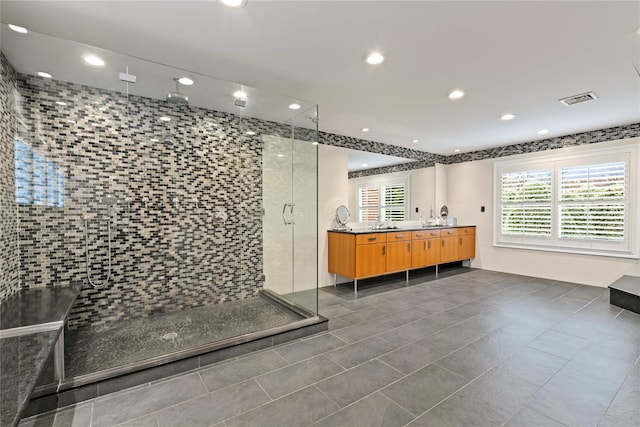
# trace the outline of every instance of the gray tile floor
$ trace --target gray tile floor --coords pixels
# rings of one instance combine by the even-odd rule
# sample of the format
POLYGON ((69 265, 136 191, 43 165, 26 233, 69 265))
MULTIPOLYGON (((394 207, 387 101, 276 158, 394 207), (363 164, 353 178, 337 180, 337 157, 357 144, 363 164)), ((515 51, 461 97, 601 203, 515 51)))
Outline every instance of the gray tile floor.
POLYGON ((22 421, 21 426, 151 426, 155 427, 174 426, 391 426, 640 426, 640 316, 610 305, 606 289, 473 269, 458 275, 419 283, 421 279, 413 279, 412 286, 375 287, 375 291, 363 289, 356 298, 345 286, 320 291, 321 313, 331 318, 328 332, 83 403, 74 407, 22 421))

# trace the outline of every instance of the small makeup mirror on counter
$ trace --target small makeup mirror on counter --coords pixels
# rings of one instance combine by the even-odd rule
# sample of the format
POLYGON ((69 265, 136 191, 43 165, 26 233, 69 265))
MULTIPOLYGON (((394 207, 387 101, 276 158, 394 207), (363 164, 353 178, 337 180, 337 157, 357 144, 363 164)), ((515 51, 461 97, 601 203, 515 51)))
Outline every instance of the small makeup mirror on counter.
POLYGON ((445 220, 446 220, 448 216, 448 207, 445 205, 444 204, 441 208, 440 213, 440 217, 445 220))
POLYGON ((445 225, 450 226, 457 226, 457 218, 449 215, 448 207, 445 205, 443 205, 440 211, 440 217, 445 221, 445 225))
POLYGON ((337 230, 351 230, 345 225, 348 223, 350 216, 350 212, 348 208, 344 205, 340 205, 336 210, 336 214, 335 217, 336 221, 339 225, 339 227, 335 229, 337 230))

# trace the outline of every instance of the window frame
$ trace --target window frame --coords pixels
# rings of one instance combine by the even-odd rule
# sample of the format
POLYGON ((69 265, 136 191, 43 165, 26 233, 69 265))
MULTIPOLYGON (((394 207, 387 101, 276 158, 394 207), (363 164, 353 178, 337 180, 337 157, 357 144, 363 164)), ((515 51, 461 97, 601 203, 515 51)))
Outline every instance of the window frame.
MULTIPOLYGON (((639 235, 637 220, 638 178, 638 144, 571 154, 547 155, 538 155, 533 158, 494 162, 493 191, 494 213, 493 224, 493 246, 523 249, 629 258, 640 259, 638 247, 639 235), (560 200, 560 169, 570 167, 603 164, 625 160, 625 199, 624 238, 620 241, 611 240, 566 238, 560 236, 560 208, 568 203, 560 200), (539 170, 542 168, 550 168, 552 177, 551 190, 551 233, 550 237, 512 236, 502 234, 502 174, 506 173, 539 170)), ((610 204, 619 204, 617 200, 610 204)))

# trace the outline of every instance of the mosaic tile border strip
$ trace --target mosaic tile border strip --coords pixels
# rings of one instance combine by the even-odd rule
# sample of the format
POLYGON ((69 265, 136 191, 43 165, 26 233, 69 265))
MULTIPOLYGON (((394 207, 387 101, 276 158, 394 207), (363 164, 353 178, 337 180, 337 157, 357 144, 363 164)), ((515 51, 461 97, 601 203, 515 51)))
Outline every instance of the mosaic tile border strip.
POLYGON ((640 137, 640 122, 626 125, 574 134, 517 144, 483 150, 452 155, 444 158, 444 164, 451 164, 523 154, 563 148, 568 147, 609 141, 640 137))

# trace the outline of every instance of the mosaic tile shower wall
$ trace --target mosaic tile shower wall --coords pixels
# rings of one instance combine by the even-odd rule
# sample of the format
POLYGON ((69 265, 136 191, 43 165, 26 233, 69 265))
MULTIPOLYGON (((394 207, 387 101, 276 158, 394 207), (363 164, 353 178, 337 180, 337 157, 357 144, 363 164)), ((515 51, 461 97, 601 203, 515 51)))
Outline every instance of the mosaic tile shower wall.
POLYGON ((139 317, 170 309, 207 305, 254 296, 262 286, 262 235, 261 140, 243 135, 240 126, 248 124, 265 134, 281 134, 288 130, 276 124, 192 107, 172 107, 166 102, 105 91, 100 89, 19 75, 18 83, 21 99, 17 114, 19 123, 17 149, 23 151, 17 164, 22 281, 25 287, 42 286, 81 282, 84 288, 70 316, 70 328, 90 324, 97 325, 121 318, 139 317), (85 223, 92 281, 103 284, 108 274, 108 210, 103 201, 108 194, 119 200, 111 209, 111 277, 102 289, 95 289, 87 284, 85 266, 85 223), (229 217, 226 222, 215 220, 215 212, 223 212, 229 217), (159 116, 171 116, 171 122, 158 121, 159 116), (55 103, 61 100, 67 103, 63 106, 55 103))
POLYGON ((17 221, 17 206, 14 195, 15 182, 14 173, 14 152, 13 137, 16 128, 15 113, 16 73, 3 54, 0 54, 0 198, 0 303, 20 288, 19 273, 19 259, 17 221))

